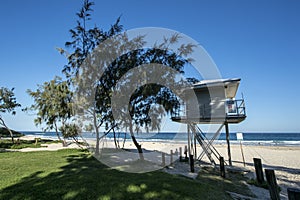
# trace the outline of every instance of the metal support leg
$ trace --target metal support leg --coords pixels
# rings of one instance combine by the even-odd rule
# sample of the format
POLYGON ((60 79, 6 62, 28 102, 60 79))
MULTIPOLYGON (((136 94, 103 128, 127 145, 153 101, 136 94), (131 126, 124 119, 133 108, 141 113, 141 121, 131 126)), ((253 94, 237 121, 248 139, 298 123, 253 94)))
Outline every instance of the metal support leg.
POLYGON ((226 134, 226 138, 228 151, 228 157, 229 165, 232 166, 231 154, 230 147, 230 143, 229 130, 228 123, 225 123, 226 134))

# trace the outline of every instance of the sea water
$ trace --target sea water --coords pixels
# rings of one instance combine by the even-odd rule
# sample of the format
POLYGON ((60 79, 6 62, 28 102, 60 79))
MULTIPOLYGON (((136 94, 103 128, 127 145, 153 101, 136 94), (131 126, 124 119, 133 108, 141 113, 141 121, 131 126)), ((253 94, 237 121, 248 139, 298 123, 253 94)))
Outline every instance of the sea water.
MULTIPOLYGON (((248 145, 281 146, 300 146, 300 133, 283 133, 261 132, 247 132, 243 134, 243 139, 242 141, 244 145, 248 145)), ((162 132, 157 133, 145 133, 135 134, 135 136, 138 141, 167 142, 178 142, 182 143, 186 142, 188 138, 187 133, 162 132)), ((25 131, 21 132, 26 135, 48 139, 57 139, 56 132, 47 132, 25 131)), ((122 132, 120 133, 116 132, 115 135, 112 133, 107 134, 105 137, 106 139, 111 140, 115 137, 123 141, 124 139, 131 140, 130 134, 122 132)), ((226 143, 226 133, 221 133, 215 138, 214 143, 221 144, 226 143)), ((237 140, 236 133, 231 132, 229 136, 231 144, 238 144, 241 142, 237 140)), ((93 133, 83 133, 82 136, 86 139, 95 139, 96 135, 93 133)), ((213 133, 205 134, 208 139, 211 139, 214 135, 213 133)), ((100 136, 103 136, 103 133, 100 133, 100 136)))

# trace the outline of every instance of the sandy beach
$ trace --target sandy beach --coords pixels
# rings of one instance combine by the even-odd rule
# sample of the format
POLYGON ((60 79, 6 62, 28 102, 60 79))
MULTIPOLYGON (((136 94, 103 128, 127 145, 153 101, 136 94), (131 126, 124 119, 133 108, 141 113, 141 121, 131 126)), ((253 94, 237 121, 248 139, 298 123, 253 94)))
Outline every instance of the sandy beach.
MULTIPOLYGON (((300 146, 258 146, 243 145, 243 151, 245 159, 245 165, 244 167, 240 145, 236 145, 231 145, 231 154, 233 166, 243 168, 251 172, 246 175, 251 178, 255 178, 253 162, 253 158, 261 158, 264 169, 274 169, 278 184, 281 188, 281 199, 288 199, 287 194, 287 187, 300 188, 300 146)), ((170 162, 170 151, 172 150, 174 154, 173 161, 178 160, 179 150, 180 146, 184 151, 185 143, 167 142, 152 142, 148 141, 146 142, 140 142, 143 149, 153 153, 145 153, 145 159, 161 165, 162 159, 162 152, 166 152, 166 157, 165 161, 167 166, 170 162)), ((31 151, 46 150, 55 150, 69 148, 79 148, 76 144, 72 144, 67 147, 63 147, 62 144, 48 144, 47 147, 37 148, 27 148, 19 150, 25 152, 31 151)), ((228 158, 227 153, 227 145, 223 144, 214 145, 217 150, 225 159, 226 162, 228 158)), ((118 153, 118 162, 123 159, 125 162, 132 161, 139 158, 137 154, 124 154, 122 158, 118 153)), ((260 196, 260 199, 268 199, 269 195, 268 191, 264 189, 254 189, 254 192, 260 196)), ((135 146, 132 142, 126 141, 124 148, 135 150, 135 146)), ((106 141, 102 143, 102 147, 114 147, 114 143, 111 141, 106 141)), ((198 157, 202 151, 201 147, 197 145, 197 153, 198 157)), ((202 161, 209 162, 208 158, 204 156, 202 161)), ((115 158, 117 156, 113 154, 109 159, 115 158)), ((27 136, 21 139, 33 139, 27 136)))

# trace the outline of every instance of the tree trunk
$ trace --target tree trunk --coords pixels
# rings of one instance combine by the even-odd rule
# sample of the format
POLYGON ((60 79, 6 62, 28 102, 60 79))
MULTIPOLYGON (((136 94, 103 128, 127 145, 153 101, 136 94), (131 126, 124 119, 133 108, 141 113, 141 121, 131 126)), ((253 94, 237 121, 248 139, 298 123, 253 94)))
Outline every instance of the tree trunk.
POLYGON ((122 148, 124 148, 125 144, 127 138, 126 137, 127 134, 125 133, 123 141, 122 148))
POLYGON ((119 141, 117 141, 116 134, 113 128, 114 140, 114 141, 116 149, 120 148, 119 143, 119 141))
POLYGON ((93 112, 93 121, 96 134, 96 141, 95 154, 96 156, 99 155, 100 150, 99 152, 100 141, 99 134, 99 129, 97 124, 97 120, 95 110, 93 112))
POLYGON ((100 141, 98 140, 100 140, 99 137, 99 131, 97 127, 96 128, 96 146, 95 155, 99 155, 99 151, 100 153, 99 148, 100 144, 99 146, 100 141))
POLYGON ((139 154, 140 160, 144 161, 142 160, 144 160, 143 151, 140 144, 138 143, 134 135, 132 125, 130 122, 130 131, 131 137, 133 141, 133 142, 137 149, 139 154))
POLYGON ((13 145, 14 143, 14 139, 12 131, 9 129, 2 118, 0 118, 1 124, 9 131, 11 138, 13 145))
POLYGON ((58 129, 56 123, 53 125, 55 125, 55 129, 56 133, 57 136, 59 141, 62 141, 61 137, 60 137, 58 129))

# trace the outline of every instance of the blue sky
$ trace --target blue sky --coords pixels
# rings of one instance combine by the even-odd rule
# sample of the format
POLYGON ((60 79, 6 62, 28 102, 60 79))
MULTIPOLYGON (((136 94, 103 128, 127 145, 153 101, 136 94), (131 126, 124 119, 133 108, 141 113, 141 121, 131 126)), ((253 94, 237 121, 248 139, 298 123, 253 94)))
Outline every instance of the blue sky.
MULTIPOLYGON (((243 131, 300 132, 300 92, 299 88, 300 62, 300 2, 295 0, 283 1, 262 1, 258 0, 230 1, 173 1, 169 0, 163 1, 154 0, 150 1, 115 1, 96 1, 94 8, 93 22, 102 28, 106 29, 115 21, 118 16, 122 15, 121 22, 126 29, 145 27, 162 27, 172 29, 184 33, 199 42, 207 51, 213 59, 224 78, 240 77, 242 81, 238 93, 243 92, 246 100, 247 112, 248 117, 243 123, 229 127, 233 131, 243 131)), ((75 13, 81 8, 82 0, 16 0, 14 1, 1 1, 0 12, 0 53, 1 57, 0 70, 0 86, 9 87, 15 87, 16 98, 24 107, 29 105, 33 102, 26 93, 26 89, 36 89, 36 85, 50 80, 56 75, 61 75, 61 70, 67 60, 56 51, 55 47, 64 47, 64 43, 70 39, 68 30, 74 27, 76 18, 75 13)), ((30 116, 18 110, 17 115, 13 117, 5 115, 6 123, 12 128, 18 130, 40 130, 33 123, 34 116, 30 116)))

